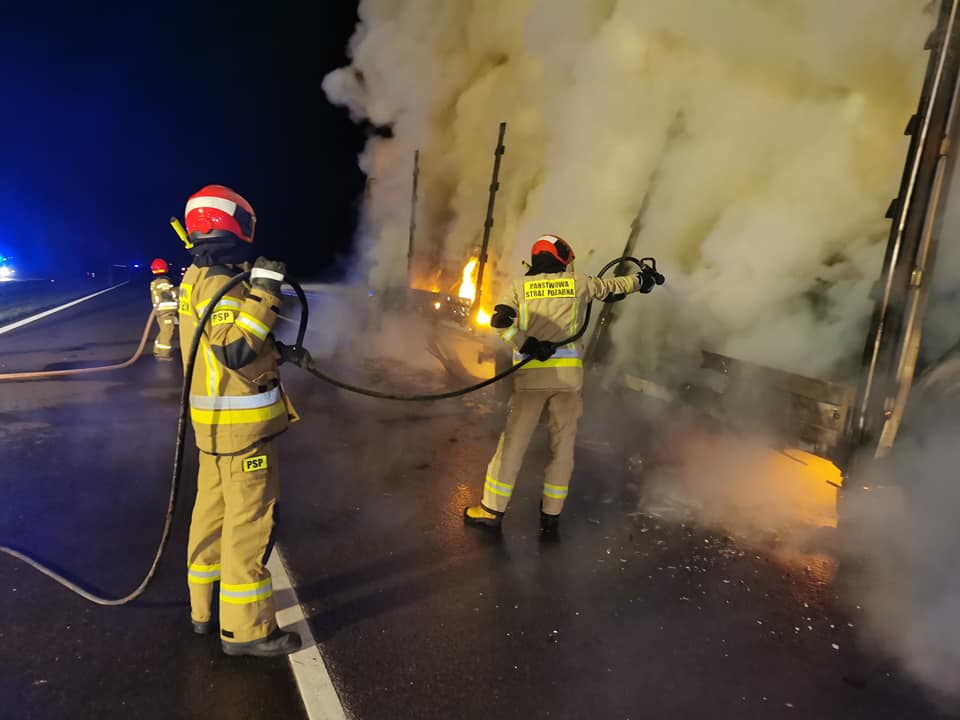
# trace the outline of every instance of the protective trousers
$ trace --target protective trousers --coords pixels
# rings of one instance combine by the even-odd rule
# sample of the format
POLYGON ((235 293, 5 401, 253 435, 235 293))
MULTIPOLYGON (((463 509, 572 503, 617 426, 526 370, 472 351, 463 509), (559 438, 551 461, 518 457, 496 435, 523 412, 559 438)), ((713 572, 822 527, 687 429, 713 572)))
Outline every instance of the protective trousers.
POLYGON ((156 319, 159 329, 159 331, 154 343, 153 352, 155 357, 162 358, 170 358, 173 350, 173 345, 176 329, 177 311, 162 311, 157 313, 156 319))
POLYGON ((221 639, 227 642, 248 642, 264 638, 276 628, 271 576, 265 565, 272 547, 279 482, 278 455, 274 441, 270 439, 238 455, 214 455, 200 451, 197 495, 193 511, 188 543, 188 583, 193 621, 210 621, 215 583, 220 582, 220 617, 221 639))
POLYGON ((482 504, 491 511, 503 512, 507 509, 524 456, 545 404, 548 408, 550 443, 552 457, 546 469, 543 488, 542 509, 545 514, 558 515, 563 509, 574 465, 574 454, 577 425, 582 412, 582 395, 580 390, 568 391, 532 390, 515 392, 510 401, 506 426, 500 437, 496 452, 488 466, 482 504))

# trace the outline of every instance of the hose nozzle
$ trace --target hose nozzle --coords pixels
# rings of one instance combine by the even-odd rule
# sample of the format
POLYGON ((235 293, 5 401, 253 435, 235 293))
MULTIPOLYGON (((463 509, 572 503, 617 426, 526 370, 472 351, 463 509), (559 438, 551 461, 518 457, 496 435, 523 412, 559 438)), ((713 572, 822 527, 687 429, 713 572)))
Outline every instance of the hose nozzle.
POLYGON ((646 293, 650 292, 654 286, 664 285, 665 281, 665 277, 657 270, 655 258, 647 257, 639 260, 638 263, 642 280, 641 286, 641 292, 646 293))

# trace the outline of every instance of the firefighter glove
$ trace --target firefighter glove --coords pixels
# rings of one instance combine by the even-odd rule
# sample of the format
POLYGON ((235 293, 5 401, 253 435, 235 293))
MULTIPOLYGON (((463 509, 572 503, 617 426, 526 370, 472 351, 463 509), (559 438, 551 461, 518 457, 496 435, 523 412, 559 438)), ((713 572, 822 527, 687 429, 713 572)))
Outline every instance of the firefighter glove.
POLYGON ((651 267, 643 264, 641 271, 637 274, 638 282, 638 291, 643 294, 649 293, 658 285, 662 285, 665 281, 664 276, 651 267))
POLYGON ((278 261, 272 261, 262 256, 257 258, 253 266, 251 273, 251 285, 277 297, 280 296, 281 283, 284 278, 286 271, 285 263, 278 261))
POLYGON ((307 349, 293 345, 286 345, 276 340, 276 346, 280 356, 279 365, 287 362, 291 363, 303 369, 309 368, 313 363, 311 355, 307 349))
POLYGON ((491 326, 498 329, 505 329, 510 327, 517 315, 516 310, 510 306, 499 304, 494 307, 494 311, 490 323, 491 326))
POLYGON ((557 348, 557 344, 547 341, 542 341, 532 336, 527 338, 521 347, 520 352, 525 355, 531 356, 538 361, 542 362, 547 360, 553 355, 557 348))

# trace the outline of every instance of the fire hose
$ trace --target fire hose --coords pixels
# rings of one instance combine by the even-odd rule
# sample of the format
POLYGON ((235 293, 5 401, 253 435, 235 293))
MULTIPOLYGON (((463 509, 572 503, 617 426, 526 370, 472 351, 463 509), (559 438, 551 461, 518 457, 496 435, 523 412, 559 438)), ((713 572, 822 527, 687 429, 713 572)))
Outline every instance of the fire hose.
MULTIPOLYGON (((505 379, 535 359, 532 355, 527 357, 509 368, 479 383, 455 390, 440 393, 403 395, 388 393, 372 390, 343 382, 320 371, 312 362, 304 369, 310 374, 327 383, 344 390, 357 394, 380 399, 409 402, 423 402, 455 398, 472 393, 505 379)), ((609 261, 596 276, 602 278, 610 268, 623 262, 629 262, 638 266, 642 273, 648 273, 652 281, 659 285, 664 283, 664 277, 656 270, 656 262, 654 258, 645 258, 639 259, 629 256, 625 256, 609 261)), ((558 347, 575 342, 583 336, 589 325, 592 307, 592 299, 588 304, 581 327, 574 335, 553 344, 558 347)))
MULTIPOLYGON (((210 301, 200 318, 187 356, 180 398, 177 433, 166 512, 159 542, 148 571, 138 586, 128 594, 117 598, 104 597, 88 590, 23 552, 0 544, 0 552, 18 559, 87 601, 102 606, 119 606, 128 604, 140 597, 152 582, 169 542, 181 481, 189 404, 189 395, 196 359, 204 329, 217 305, 229 291, 250 277, 250 270, 233 276, 210 301)), ((305 368, 311 375, 340 389, 375 398, 414 402, 448 399, 472 393, 508 377, 531 361, 533 357, 528 357, 508 369, 484 381, 458 390, 434 394, 400 395, 379 392, 346 383, 324 374, 311 363, 305 368)), ((597 277, 602 277, 610 268, 622 262, 631 262, 658 285, 664 282, 663 276, 657 272, 654 258, 621 257, 613 260, 603 267, 597 277)), ((301 311, 295 348, 302 348, 307 326, 309 311, 306 297, 301 285, 289 277, 284 280, 295 291, 301 306, 301 311)), ((576 341, 584 334, 589 324, 592 301, 587 306, 581 327, 573 336, 555 344, 559 347, 576 341)), ((142 351, 149 328, 149 322, 138 352, 142 351)), ((134 362, 139 355, 116 367, 125 367, 134 362)), ((89 368, 88 371, 100 371, 107 368, 89 368)))
POLYGON ((19 372, 0 374, 0 382, 11 381, 20 381, 50 379, 60 377, 69 377, 87 374, 124 369, 134 364, 141 357, 146 345, 156 313, 153 309, 148 317, 138 346, 132 356, 125 361, 107 365, 94 367, 32 372, 19 372))

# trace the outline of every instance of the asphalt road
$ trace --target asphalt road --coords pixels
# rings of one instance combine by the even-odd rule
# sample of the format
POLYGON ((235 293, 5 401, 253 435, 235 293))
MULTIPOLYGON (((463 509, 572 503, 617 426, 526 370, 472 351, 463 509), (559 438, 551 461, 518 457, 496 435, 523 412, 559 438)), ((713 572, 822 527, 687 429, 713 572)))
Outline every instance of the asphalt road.
MULTIPOLYGON (((463 400, 417 405, 390 404, 352 396, 319 384, 295 368, 285 368, 285 384, 304 419, 281 439, 283 475, 279 538, 299 597, 348 715, 363 720, 382 718, 946 718, 911 683, 856 651, 856 616, 839 610, 829 559, 814 567, 792 564, 717 532, 638 513, 625 456, 650 441, 650 429, 629 417, 629 402, 590 417, 577 450, 577 469, 558 543, 542 543, 537 536, 538 487, 548 448, 542 431, 537 435, 501 538, 462 526, 461 507, 475 501, 505 410, 489 390, 463 400)), ((125 592, 140 580, 159 533, 175 426, 179 368, 145 358, 129 371, 77 380, 0 385, 0 447, 6 471, 1 475, 0 541, 31 550, 104 591, 125 592)), ((173 543, 154 587, 132 608, 91 607, 12 559, 0 559, 0 708, 16 718, 105 717, 299 718, 301 705, 286 662, 223 658, 215 640, 193 637, 189 631, 183 569, 186 512, 194 491, 189 468, 173 543)), ((147 311, 145 289, 124 289, 0 338, 0 372, 116 360, 130 355, 147 311)), ((345 362, 334 368, 348 380, 392 379, 396 388, 436 380, 396 365, 345 362)))

